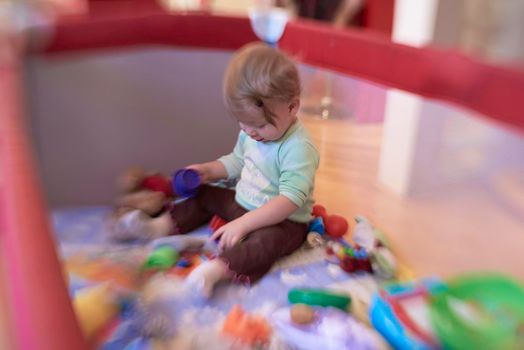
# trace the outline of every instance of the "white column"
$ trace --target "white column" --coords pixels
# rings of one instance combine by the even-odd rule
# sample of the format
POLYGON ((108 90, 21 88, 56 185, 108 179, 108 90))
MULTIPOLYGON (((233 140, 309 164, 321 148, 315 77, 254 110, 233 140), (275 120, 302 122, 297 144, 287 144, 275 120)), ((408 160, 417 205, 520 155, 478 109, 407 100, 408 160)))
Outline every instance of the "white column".
MULTIPOLYGON (((403 195, 411 193, 416 186, 416 176, 420 172, 416 172, 417 160, 426 160, 435 149, 436 145, 435 139, 438 135, 442 125, 443 119, 426 115, 422 118, 422 114, 427 114, 432 110, 436 113, 435 108, 428 108, 427 103, 419 96, 392 88, 388 93, 386 100, 385 119, 379 170, 379 181, 387 187, 397 193, 403 195), (423 132, 431 129, 433 133, 423 132)), ((414 46, 422 46, 433 40, 436 20, 438 6, 438 0, 396 0, 393 33, 393 41, 414 46)))

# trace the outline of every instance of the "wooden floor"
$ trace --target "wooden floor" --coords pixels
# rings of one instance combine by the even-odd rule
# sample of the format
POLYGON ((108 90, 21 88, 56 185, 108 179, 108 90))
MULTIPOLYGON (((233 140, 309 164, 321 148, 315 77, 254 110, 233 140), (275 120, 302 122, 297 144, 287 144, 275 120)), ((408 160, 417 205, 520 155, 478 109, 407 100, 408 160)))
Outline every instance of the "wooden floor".
POLYGON ((357 214, 364 215, 385 232, 397 256, 418 276, 436 275, 447 277, 466 271, 484 270, 505 272, 524 280, 524 183, 522 174, 500 174, 489 186, 472 183, 461 184, 447 190, 412 198, 402 198, 382 187, 377 180, 377 176, 382 126, 378 124, 355 124, 349 121, 302 118, 321 152, 321 164, 317 176, 315 193, 317 202, 326 206, 329 212, 351 217, 357 214))

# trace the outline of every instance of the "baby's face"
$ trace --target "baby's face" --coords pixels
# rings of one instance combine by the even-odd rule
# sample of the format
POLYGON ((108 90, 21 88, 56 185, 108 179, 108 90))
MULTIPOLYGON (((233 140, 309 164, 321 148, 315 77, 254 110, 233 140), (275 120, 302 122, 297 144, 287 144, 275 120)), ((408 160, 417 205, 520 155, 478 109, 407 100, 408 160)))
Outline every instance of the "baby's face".
POLYGON ((298 110, 298 100, 290 103, 276 102, 269 103, 268 107, 273 115, 274 125, 270 123, 265 119, 262 111, 259 107, 253 106, 239 117, 237 118, 240 126, 243 131, 254 140, 261 142, 275 141, 280 139, 294 122, 296 119, 296 114, 298 110))

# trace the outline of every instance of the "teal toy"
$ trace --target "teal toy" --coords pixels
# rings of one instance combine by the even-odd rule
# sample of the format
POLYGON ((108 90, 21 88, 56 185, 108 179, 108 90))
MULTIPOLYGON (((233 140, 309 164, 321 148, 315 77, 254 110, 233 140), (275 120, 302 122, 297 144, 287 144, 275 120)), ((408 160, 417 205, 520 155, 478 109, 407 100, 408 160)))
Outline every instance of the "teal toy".
POLYGON ((295 304, 299 303, 313 306, 334 307, 340 309, 344 311, 348 311, 351 301, 350 297, 346 295, 328 291, 320 289, 313 289, 306 288, 302 289, 292 289, 288 294, 288 300, 291 304, 295 304))

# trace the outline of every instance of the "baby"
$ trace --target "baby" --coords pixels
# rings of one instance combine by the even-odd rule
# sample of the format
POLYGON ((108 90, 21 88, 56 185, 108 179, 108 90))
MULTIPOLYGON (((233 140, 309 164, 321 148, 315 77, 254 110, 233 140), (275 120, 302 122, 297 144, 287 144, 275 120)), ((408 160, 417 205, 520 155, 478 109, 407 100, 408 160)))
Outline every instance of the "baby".
MULTIPOLYGON (((216 282, 225 279, 253 283, 262 277, 278 259, 298 249, 305 240, 313 204, 312 197, 315 175, 319 162, 318 152, 297 116, 300 104, 300 82, 297 67, 283 52, 263 44, 255 43, 243 47, 234 55, 225 72, 223 95, 226 107, 238 122, 241 130, 233 152, 214 161, 187 166, 198 172, 203 184, 196 196, 171 206, 169 212, 162 217, 153 219, 144 216, 141 220, 152 220, 139 226, 146 230, 155 231, 155 220, 161 220, 165 223, 168 214, 170 226, 167 231, 164 224, 161 232, 187 233, 208 222, 215 214, 229 222, 212 234, 211 240, 219 240, 219 253, 217 257, 200 265, 187 277, 186 282, 205 296, 210 296, 216 282), (222 179, 238 179, 235 191, 206 184, 222 179)), ((152 237, 158 237, 164 233, 146 232, 152 237)))

